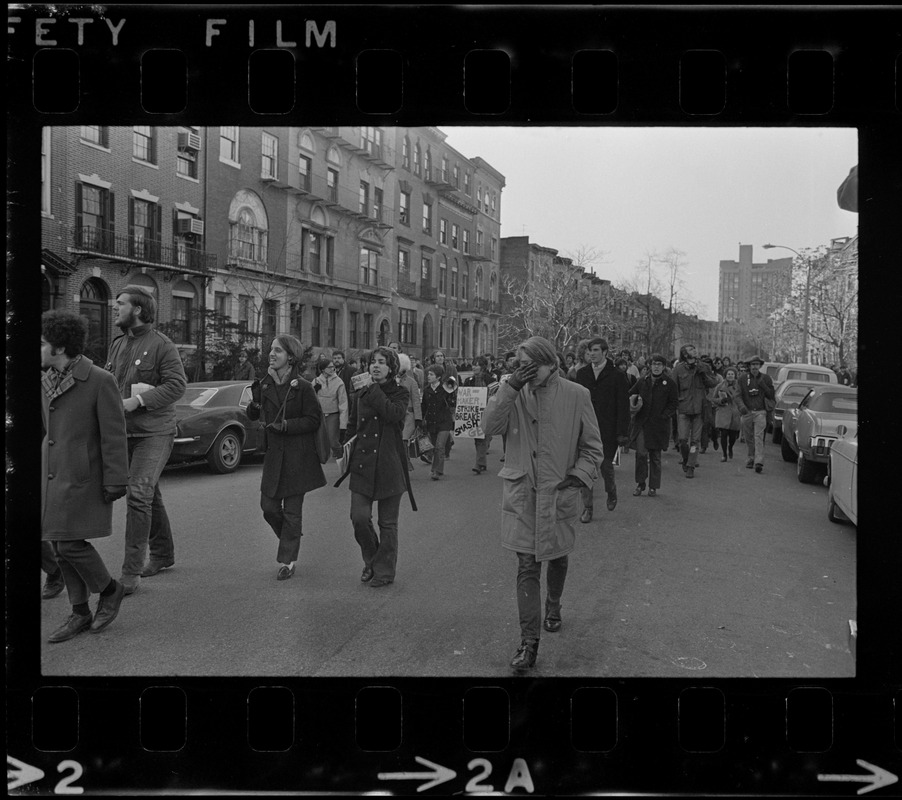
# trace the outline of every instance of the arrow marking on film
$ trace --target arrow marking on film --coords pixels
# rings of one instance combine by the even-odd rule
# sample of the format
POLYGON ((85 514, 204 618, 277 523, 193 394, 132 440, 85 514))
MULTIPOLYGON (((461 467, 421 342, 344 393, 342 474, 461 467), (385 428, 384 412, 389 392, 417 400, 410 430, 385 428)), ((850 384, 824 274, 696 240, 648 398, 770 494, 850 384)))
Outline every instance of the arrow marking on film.
POLYGON ((430 781, 418 787, 416 791, 420 792, 456 778, 456 772, 452 770, 417 756, 415 760, 422 765, 431 768, 431 772, 409 772, 377 773, 378 780, 425 780, 430 781))
POLYGON ((7 755, 7 769, 8 791, 39 780, 43 778, 45 773, 41 770, 7 755))
POLYGON ((896 783, 899 777, 862 759, 856 759, 857 765, 870 771, 871 775, 860 775, 818 774, 818 781, 825 781, 860 782, 872 784, 857 790, 859 795, 896 783))

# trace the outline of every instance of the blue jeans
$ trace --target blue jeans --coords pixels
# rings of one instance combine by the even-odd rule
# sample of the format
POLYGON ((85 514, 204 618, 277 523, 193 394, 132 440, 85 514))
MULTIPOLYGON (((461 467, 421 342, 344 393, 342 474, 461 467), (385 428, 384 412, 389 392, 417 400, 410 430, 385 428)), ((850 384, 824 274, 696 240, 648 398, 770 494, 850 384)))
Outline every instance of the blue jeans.
POLYGON ((372 569, 376 579, 393 580, 395 575, 398 547, 398 523, 402 493, 376 501, 360 493, 352 493, 351 504, 351 516, 355 537, 360 547, 364 563, 372 569), (379 535, 377 536, 372 520, 372 507, 374 502, 378 504, 378 517, 379 535))
MULTIPOLYGON (((542 618, 541 589, 541 562, 536 561, 535 556, 531 553, 518 552, 517 599, 522 639, 539 640, 542 618)), ((568 566, 568 555, 547 561, 546 578, 547 588, 546 607, 559 612, 568 566)))
POLYGON ((125 557, 122 568, 122 576, 137 576, 143 571, 149 544, 150 558, 169 562, 174 560, 174 547, 171 527, 158 485, 161 474, 171 452, 174 441, 173 435, 128 438, 129 470, 125 541, 125 557))
POLYGON ((270 526, 279 540, 277 559, 278 564, 290 564, 297 560, 302 532, 302 509, 305 495, 303 493, 282 498, 271 498, 261 493, 261 506, 265 520, 270 526))
POLYGON ((678 425, 679 447, 684 465, 694 468, 697 464, 699 447, 704 421, 703 413, 693 414, 678 413, 678 425))
POLYGON ((452 437, 452 432, 447 430, 437 431, 433 429, 429 431, 429 436, 434 446, 432 457, 432 474, 443 476, 444 464, 447 453, 448 442, 452 437))

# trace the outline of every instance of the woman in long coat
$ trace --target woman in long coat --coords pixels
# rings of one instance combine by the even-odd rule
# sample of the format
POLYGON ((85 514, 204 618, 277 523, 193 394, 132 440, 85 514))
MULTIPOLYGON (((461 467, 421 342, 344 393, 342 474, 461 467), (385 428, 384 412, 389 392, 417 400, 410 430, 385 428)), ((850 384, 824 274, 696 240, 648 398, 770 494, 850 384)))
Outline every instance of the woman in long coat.
POLYGON ((124 596, 124 587, 110 575, 100 555, 87 540, 112 535, 112 502, 125 494, 128 481, 128 452, 123 404, 114 377, 82 355, 88 331, 85 319, 71 312, 56 309, 42 315, 42 366, 46 371, 42 379, 41 409, 45 434, 42 444, 41 540, 50 542, 64 580, 73 612, 67 621, 50 635, 50 643, 67 641, 88 628, 97 633, 114 620, 124 596), (88 604, 91 592, 101 594, 93 620, 88 604))
POLYGON ((715 416, 714 423, 721 442, 721 463, 733 458, 733 447, 739 435, 741 415, 736 400, 739 394, 738 371, 735 367, 729 366, 724 369, 724 380, 711 391, 712 403, 715 409, 715 416))
POLYGON ((253 402, 248 405, 247 412, 249 419, 263 421, 266 441, 266 450, 261 481, 261 506, 264 518, 279 539, 277 580, 292 578, 295 571, 302 533, 302 510, 305 493, 327 484, 316 450, 315 435, 324 418, 312 384, 300 376, 304 367, 302 345, 294 336, 282 335, 273 340, 269 355, 270 366, 265 377, 252 385, 253 402))
POLYGON ((639 497, 645 489, 648 480, 649 496, 654 497, 661 485, 661 452, 668 447, 672 418, 678 406, 678 394, 676 383, 665 373, 666 359, 659 353, 650 358, 650 374, 636 382, 630 393, 631 414, 635 410, 630 429, 630 446, 636 449, 635 470, 636 488, 632 494, 639 497))
POLYGON ((372 588, 381 588, 394 582, 398 549, 398 525, 401 499, 404 492, 408 492, 413 510, 417 508, 412 493, 402 437, 402 427, 407 411, 409 396, 408 390, 397 383, 399 361, 396 353, 388 347, 378 347, 371 354, 368 368, 373 382, 357 392, 356 413, 349 421, 348 436, 356 438, 346 471, 334 485, 339 486, 350 474, 351 516, 355 537, 360 547, 364 563, 361 580, 372 588), (372 521, 372 506, 378 502, 378 537, 372 521))

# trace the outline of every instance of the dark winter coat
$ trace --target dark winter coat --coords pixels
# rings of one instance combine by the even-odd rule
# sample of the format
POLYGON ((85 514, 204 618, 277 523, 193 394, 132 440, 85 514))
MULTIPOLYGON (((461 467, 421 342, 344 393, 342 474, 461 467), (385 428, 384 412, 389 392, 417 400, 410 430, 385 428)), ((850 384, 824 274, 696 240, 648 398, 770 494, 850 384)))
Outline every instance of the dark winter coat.
POLYGON ((700 361, 691 366, 685 361, 679 361, 672 370, 672 378, 676 382, 678 393, 678 414, 691 415, 703 414, 705 406, 708 402, 707 397, 708 390, 715 387, 719 381, 718 377, 708 365, 700 361))
POLYGON ((635 447, 639 432, 642 431, 645 448, 649 450, 662 450, 668 447, 671 432, 672 418, 677 409, 678 401, 677 387, 671 377, 663 373, 657 378, 649 375, 637 381, 629 395, 641 396, 642 402, 641 407, 632 420, 630 445, 635 447))
POLYGON ((728 430, 740 430, 740 413, 738 405, 739 386, 738 381, 731 385, 724 380, 712 391, 712 403, 715 409, 715 419, 714 423, 716 428, 728 430))
POLYGON ((284 432, 265 427, 266 450, 261 481, 261 493, 274 499, 303 494, 325 485, 326 479, 316 451, 315 435, 324 418, 313 385, 300 376, 295 367, 282 385, 278 385, 269 373, 260 382, 261 402, 248 404, 247 415, 252 420, 260 419, 264 426, 286 420, 284 432))
POLYGON ((629 382, 626 374, 615 367, 612 359, 606 359, 605 367, 596 378, 591 363, 577 369, 575 382, 589 390, 593 407, 595 411, 602 441, 606 443, 605 448, 606 452, 613 452, 610 445, 618 439, 628 437, 630 420, 628 394, 629 396, 629 382))
POLYGON ((430 432, 454 430, 454 415, 456 404, 457 391, 447 393, 440 383, 434 390, 428 383, 423 391, 421 402, 424 424, 430 432))
POLYGON ((408 459, 401 435, 409 401, 409 392, 392 378, 382 384, 373 383, 356 393, 356 414, 348 421, 347 438, 356 437, 348 469, 334 485, 338 486, 350 474, 350 490, 373 500, 381 500, 407 491, 413 510, 417 509, 409 482, 408 459))
POLYGON ((766 373, 760 371, 756 379, 751 372, 742 374, 738 379, 739 389, 739 396, 736 402, 743 416, 754 411, 766 410, 767 401, 773 401, 775 397, 775 392, 772 380, 766 373))
POLYGON ((170 339, 147 323, 131 329, 114 339, 110 347, 106 368, 116 379, 121 399, 131 398, 131 384, 140 383, 148 384, 155 388, 140 392, 143 405, 126 416, 128 436, 176 435, 175 403, 184 395, 187 382, 182 362, 177 349, 170 339))
POLYGON ((83 356, 72 368, 75 385, 50 401, 42 390, 41 408, 45 433, 42 445, 42 480, 41 535, 43 540, 77 540, 111 536, 113 504, 104 502, 102 488, 106 486, 126 486, 128 482, 128 455, 125 416, 114 377, 83 356))

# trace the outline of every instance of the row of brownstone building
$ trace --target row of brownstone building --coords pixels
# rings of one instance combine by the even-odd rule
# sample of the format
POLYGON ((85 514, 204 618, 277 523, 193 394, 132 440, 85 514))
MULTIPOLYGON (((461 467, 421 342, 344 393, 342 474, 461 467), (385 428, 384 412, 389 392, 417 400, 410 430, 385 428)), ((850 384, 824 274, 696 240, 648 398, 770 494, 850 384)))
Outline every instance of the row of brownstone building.
POLYGON ((43 308, 64 307, 82 312, 90 321, 89 355, 102 359, 113 335, 110 306, 125 284, 144 284, 158 297, 158 318, 183 352, 194 352, 208 335, 200 321, 211 310, 265 347, 274 333, 289 332, 317 350, 363 350, 398 339, 406 351, 425 356, 438 347, 459 358, 494 351, 498 344, 500 220, 504 176, 479 157, 468 158, 454 149, 438 127, 151 127, 68 126, 44 128, 42 146, 42 245, 43 308))

